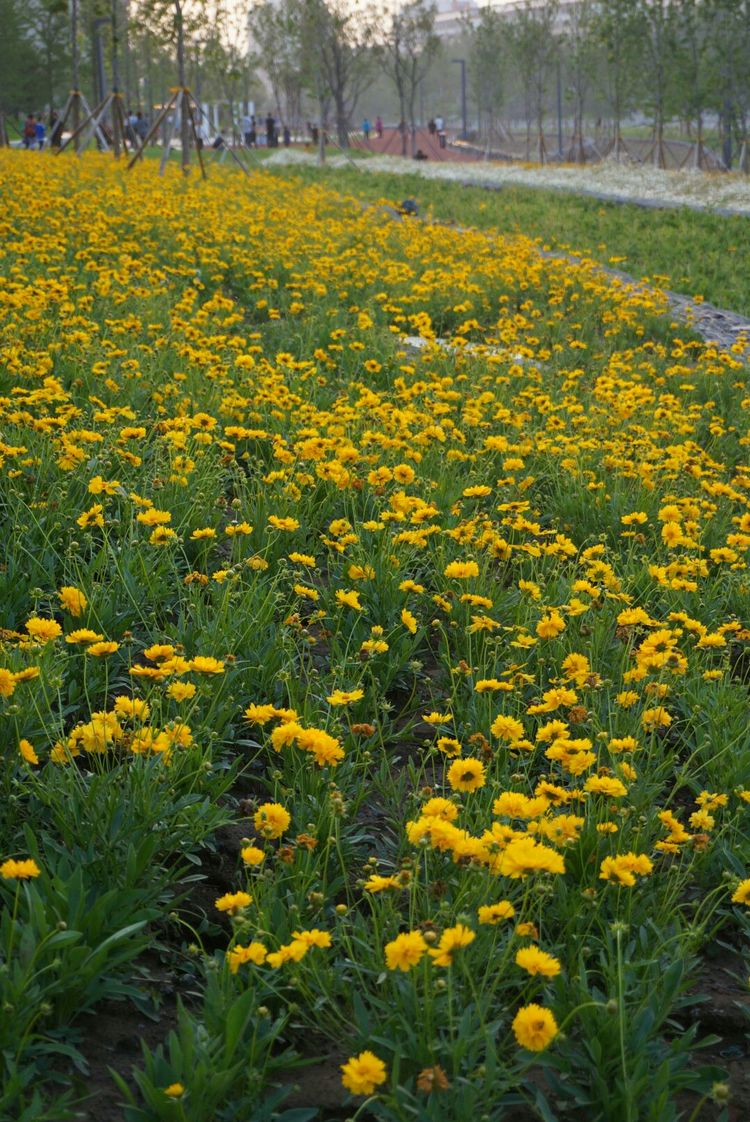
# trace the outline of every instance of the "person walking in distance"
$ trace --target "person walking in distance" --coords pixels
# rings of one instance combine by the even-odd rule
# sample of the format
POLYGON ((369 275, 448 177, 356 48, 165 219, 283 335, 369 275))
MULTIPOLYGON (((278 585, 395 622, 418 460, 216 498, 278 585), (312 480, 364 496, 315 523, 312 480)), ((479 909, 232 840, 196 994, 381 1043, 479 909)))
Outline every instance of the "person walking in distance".
POLYGON ((375 132, 378 139, 381 139, 383 135, 383 123, 382 119, 380 115, 377 115, 375 123, 375 132))
POLYGON ((275 119, 271 113, 269 112, 265 120, 266 142, 267 148, 277 147, 277 143, 275 123, 275 119))
POLYGON ((23 130, 23 139, 24 147, 28 149, 33 147, 36 137, 36 130, 34 116, 30 113, 26 117, 23 130))
POLYGON ((142 144, 148 134, 149 128, 148 123, 144 117, 142 111, 138 111, 136 117, 135 132, 139 143, 142 144))

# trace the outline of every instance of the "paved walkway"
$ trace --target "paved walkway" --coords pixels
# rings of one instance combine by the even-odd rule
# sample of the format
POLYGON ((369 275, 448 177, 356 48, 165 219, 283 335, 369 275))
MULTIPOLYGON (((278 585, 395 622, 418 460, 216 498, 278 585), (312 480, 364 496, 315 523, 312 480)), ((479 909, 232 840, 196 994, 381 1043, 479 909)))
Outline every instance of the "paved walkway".
MULTIPOLYGON (((432 136, 426 128, 416 129, 415 140, 415 150, 419 149, 433 162, 454 162, 477 163, 477 155, 472 151, 465 152, 453 147, 440 148, 437 135, 432 136)), ((351 146, 380 155, 402 156, 402 139, 400 131, 396 128, 384 129, 382 138, 377 137, 373 130, 367 142, 361 132, 351 133, 351 146)), ((407 159, 411 154, 411 138, 407 134, 407 159)), ((453 134, 449 134, 449 140, 453 140, 453 134)))

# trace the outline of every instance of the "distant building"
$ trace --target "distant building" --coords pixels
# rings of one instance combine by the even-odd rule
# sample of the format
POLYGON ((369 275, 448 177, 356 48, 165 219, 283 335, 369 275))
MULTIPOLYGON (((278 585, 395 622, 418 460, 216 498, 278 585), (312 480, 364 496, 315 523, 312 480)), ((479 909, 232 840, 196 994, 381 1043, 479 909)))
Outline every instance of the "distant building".
MULTIPOLYGON (((527 0, 489 0, 485 3, 477 3, 477 0, 437 0, 437 9, 435 23, 436 33, 442 38, 449 38, 457 36, 465 29, 467 22, 474 25, 478 22, 482 9, 488 7, 498 12, 510 16, 516 11, 526 7, 527 0)), ((578 0, 558 0, 558 5, 555 23, 557 28, 563 27, 567 18, 566 9, 575 4, 578 0)), ((529 0, 531 8, 541 6, 546 0, 529 0)))

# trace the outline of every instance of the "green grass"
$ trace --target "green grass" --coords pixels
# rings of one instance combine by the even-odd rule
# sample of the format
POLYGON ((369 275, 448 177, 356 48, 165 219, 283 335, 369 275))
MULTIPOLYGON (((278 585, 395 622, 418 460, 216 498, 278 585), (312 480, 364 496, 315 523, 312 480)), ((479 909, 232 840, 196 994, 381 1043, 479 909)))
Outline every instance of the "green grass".
POLYGON ((610 264, 636 277, 669 278, 668 287, 687 296, 700 295, 715 305, 750 316, 750 273, 747 268, 747 247, 750 237, 750 218, 717 216, 684 208, 653 211, 634 206, 600 202, 554 191, 511 186, 496 192, 450 183, 429 181, 418 176, 360 174, 350 168, 308 169, 273 167, 274 174, 298 176, 308 182, 320 180, 365 200, 415 198, 422 214, 429 212, 438 220, 536 238, 550 248, 585 254, 606 265, 610 264))

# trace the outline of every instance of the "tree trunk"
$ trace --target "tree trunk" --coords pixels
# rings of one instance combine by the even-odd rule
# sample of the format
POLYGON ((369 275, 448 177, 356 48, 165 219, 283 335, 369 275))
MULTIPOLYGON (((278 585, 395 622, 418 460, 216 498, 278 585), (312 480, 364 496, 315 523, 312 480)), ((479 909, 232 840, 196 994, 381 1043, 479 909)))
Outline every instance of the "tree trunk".
POLYGON ((181 161, 183 175, 188 175, 190 157, 189 152, 190 131, 189 116, 187 110, 184 31, 181 5, 179 0, 175 0, 175 6, 177 30, 177 46, 178 80, 181 90, 181 94, 176 103, 180 113, 181 161))
POLYGON ((334 92, 334 103, 336 123, 336 129, 339 147, 346 150, 349 146, 349 137, 348 132, 349 124, 344 95, 344 90, 341 86, 334 92))
POLYGON ((324 166, 325 160, 326 106, 323 96, 319 96, 318 102, 319 106, 319 124, 318 147, 318 162, 319 166, 324 166))
POLYGON ((701 169, 704 164, 703 124, 702 113, 699 113, 697 120, 696 141, 693 151, 693 158, 691 162, 694 169, 701 169))
POLYGON ((660 99, 657 103, 656 110, 654 130, 654 141, 652 155, 652 163, 654 167, 662 169, 666 166, 664 147, 664 123, 663 106, 660 99))
POLYGON ((537 120, 537 153, 538 163, 543 164, 547 162, 546 155, 547 157, 543 128, 543 112, 539 110, 537 120))

